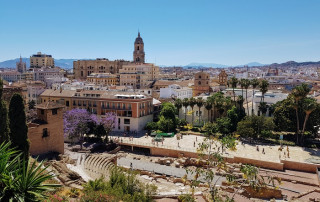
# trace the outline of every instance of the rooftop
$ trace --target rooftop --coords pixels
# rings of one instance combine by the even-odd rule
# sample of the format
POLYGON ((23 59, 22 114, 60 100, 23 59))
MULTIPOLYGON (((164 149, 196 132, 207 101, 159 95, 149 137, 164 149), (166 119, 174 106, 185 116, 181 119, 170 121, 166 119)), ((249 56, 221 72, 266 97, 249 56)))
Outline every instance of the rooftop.
POLYGON ((49 101, 47 102, 36 105, 36 108, 41 109, 51 109, 64 108, 65 106, 61 104, 55 102, 49 101))

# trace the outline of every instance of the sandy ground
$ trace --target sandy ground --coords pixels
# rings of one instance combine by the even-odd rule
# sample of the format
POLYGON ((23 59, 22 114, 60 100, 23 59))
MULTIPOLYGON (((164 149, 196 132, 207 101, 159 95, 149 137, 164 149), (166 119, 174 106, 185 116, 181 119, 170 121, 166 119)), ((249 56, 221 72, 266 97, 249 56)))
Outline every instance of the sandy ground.
MULTIPOLYGON (((313 149, 293 146, 289 146, 289 158, 288 156, 287 147, 285 146, 283 150, 279 152, 279 145, 258 145, 260 151, 257 151, 256 145, 244 144, 238 141, 237 150, 235 151, 228 151, 223 155, 231 157, 235 156, 256 159, 260 160, 276 162, 280 162, 280 159, 295 161, 300 162, 306 162, 307 159, 320 157, 320 153, 319 149, 313 149), (263 148, 265 153, 262 153, 263 148)), ((189 135, 184 135, 183 139, 177 140, 176 136, 171 138, 164 138, 165 141, 152 144, 152 137, 145 136, 134 138, 132 140, 128 137, 123 137, 122 135, 118 138, 123 141, 123 142, 140 145, 154 146, 173 149, 178 150, 182 150, 187 151, 196 152, 199 143, 201 143, 205 138, 201 136, 189 135)))

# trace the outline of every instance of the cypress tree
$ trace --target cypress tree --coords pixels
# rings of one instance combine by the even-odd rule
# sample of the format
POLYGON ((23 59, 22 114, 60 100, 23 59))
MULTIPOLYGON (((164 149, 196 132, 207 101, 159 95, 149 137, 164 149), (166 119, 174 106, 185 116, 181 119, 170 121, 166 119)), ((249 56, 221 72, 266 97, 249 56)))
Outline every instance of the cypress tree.
POLYGON ((9 109, 10 129, 10 139, 12 143, 12 146, 23 152, 25 156, 29 156, 29 145, 27 133, 28 133, 28 128, 26 123, 26 119, 25 108, 22 96, 19 94, 14 94, 11 99, 10 102, 9 109))
POLYGON ((3 87, 3 82, 0 78, 0 101, 2 99, 3 87))
POLYGON ((0 99, 0 144, 4 142, 5 141, 9 141, 9 123, 7 107, 5 101, 4 101, 0 99))
POLYGON ((8 113, 6 104, 4 100, 2 100, 3 84, 2 80, 0 78, 0 144, 4 142, 5 141, 9 141, 9 126, 8 113))

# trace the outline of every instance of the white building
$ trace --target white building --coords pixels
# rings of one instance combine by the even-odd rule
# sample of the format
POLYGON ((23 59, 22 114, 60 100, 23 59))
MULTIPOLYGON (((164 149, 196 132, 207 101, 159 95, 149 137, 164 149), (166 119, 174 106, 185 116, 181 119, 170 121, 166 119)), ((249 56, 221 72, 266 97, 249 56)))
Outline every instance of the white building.
POLYGON ((45 84, 43 82, 39 81, 34 81, 36 82, 31 82, 27 84, 27 90, 28 96, 28 100, 31 101, 33 100, 35 103, 40 103, 37 101, 39 101, 38 99, 41 94, 45 91, 45 84))
POLYGON ((44 83, 45 79, 45 78, 52 77, 58 77, 63 78, 64 76, 64 72, 60 68, 54 67, 56 68, 47 68, 33 69, 34 76, 34 80, 43 81, 44 83))
POLYGON ((0 78, 3 80, 5 80, 9 82, 13 82, 20 81, 22 78, 22 73, 21 73, 17 71, 0 71, 0 78))
MULTIPOLYGON (((264 102, 269 106, 285 99, 289 96, 288 95, 287 93, 283 93, 279 91, 268 91, 264 96, 264 102)), ((261 92, 256 92, 253 98, 253 102, 254 114, 257 115, 258 115, 260 103, 261 102, 262 94, 261 92)), ((270 116, 269 109, 268 110, 266 114, 268 116, 270 116)))
POLYGON ((174 85, 170 85, 166 88, 160 88, 160 98, 178 98, 182 100, 182 99, 187 98, 191 98, 192 96, 192 88, 186 87, 182 87, 176 84, 172 84, 174 85))
POLYGON ((49 76, 45 76, 44 81, 47 87, 47 88, 51 88, 53 84, 57 84, 55 83, 59 84, 67 82, 69 79, 65 77, 55 76, 54 77, 47 75, 49 76))

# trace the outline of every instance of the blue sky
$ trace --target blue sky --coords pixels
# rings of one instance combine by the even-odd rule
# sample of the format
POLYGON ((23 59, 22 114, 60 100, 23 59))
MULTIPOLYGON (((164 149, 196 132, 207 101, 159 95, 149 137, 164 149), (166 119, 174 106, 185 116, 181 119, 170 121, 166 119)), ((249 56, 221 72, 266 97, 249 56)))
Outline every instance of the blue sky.
POLYGON ((52 1, 36 0, 22 1, 8 0, 0 0, 0 61, 16 58, 20 55, 27 57, 39 51, 49 54, 58 59, 65 58, 90 58, 105 57, 111 59, 123 59, 132 60, 133 44, 139 28, 145 44, 146 60, 161 65, 185 65, 192 62, 208 63, 208 62, 231 65, 238 65, 256 61, 265 64, 276 62, 285 62, 290 60, 301 61, 320 61, 320 0, 189 0, 94 0, 56 0, 52 1))

